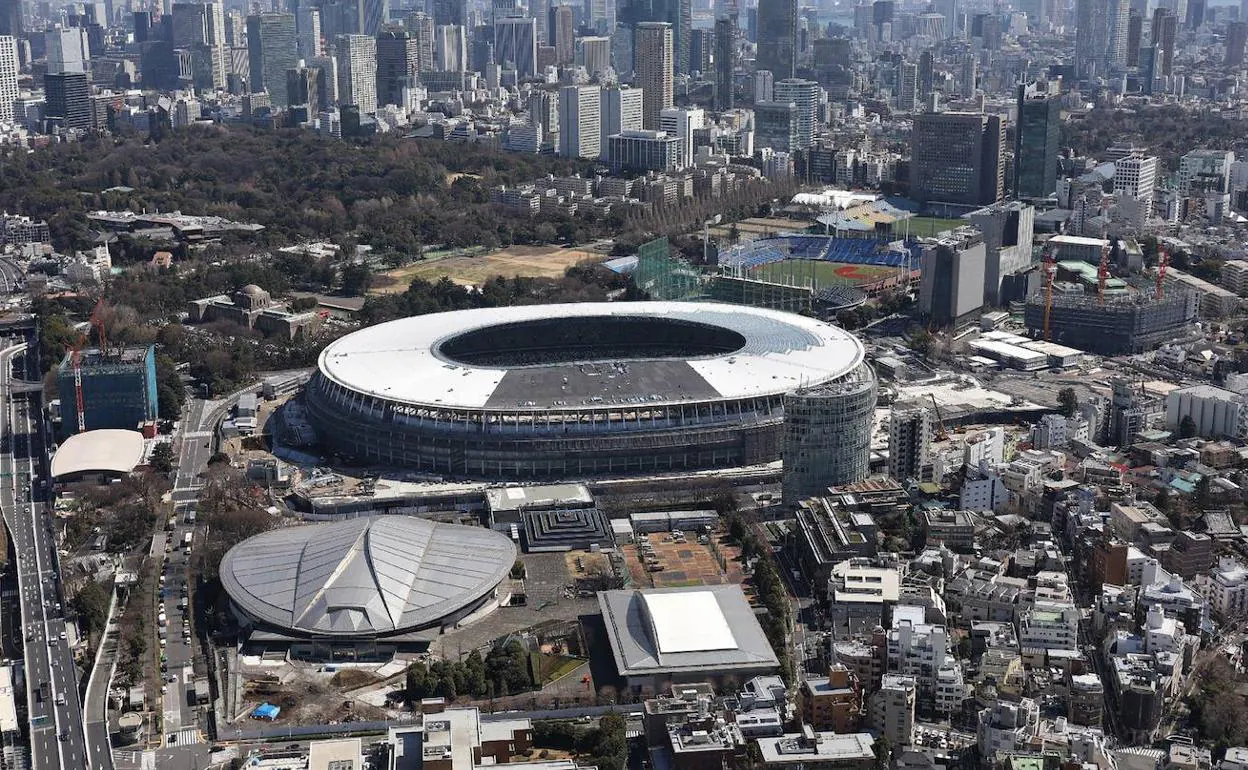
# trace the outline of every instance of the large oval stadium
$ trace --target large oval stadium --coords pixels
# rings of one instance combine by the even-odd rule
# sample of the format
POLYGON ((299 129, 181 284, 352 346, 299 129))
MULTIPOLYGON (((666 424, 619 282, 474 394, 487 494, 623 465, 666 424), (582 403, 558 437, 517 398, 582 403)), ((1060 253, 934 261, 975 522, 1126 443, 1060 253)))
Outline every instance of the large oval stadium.
POLYGON ((404 467, 449 477, 496 479, 563 478, 732 467, 773 461, 779 458, 785 393, 859 377, 866 367, 862 344, 848 332, 817 320, 776 311, 716 303, 632 302, 543 305, 458 311, 402 319, 360 330, 326 346, 306 395, 308 412, 323 442, 339 454, 366 463, 404 467))

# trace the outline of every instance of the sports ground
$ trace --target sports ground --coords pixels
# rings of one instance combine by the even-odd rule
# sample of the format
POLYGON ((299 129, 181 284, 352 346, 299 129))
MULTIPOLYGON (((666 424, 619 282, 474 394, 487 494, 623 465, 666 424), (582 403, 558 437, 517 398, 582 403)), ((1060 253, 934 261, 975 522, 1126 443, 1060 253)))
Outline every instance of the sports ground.
POLYGON ((751 271, 751 277, 778 283, 802 285, 808 283, 818 286, 873 284, 897 275, 901 272, 899 268, 885 266, 854 264, 813 260, 788 259, 759 266, 751 271))

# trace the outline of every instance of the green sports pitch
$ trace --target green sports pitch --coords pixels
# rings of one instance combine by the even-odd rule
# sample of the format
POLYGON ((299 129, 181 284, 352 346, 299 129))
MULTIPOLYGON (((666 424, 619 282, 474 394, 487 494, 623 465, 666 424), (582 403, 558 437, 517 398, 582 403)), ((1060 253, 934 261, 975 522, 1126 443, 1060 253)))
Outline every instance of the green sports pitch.
POLYGON ((750 277, 781 284, 800 285, 812 284, 818 286, 871 284, 899 274, 901 269, 894 267, 845 263, 816 260, 789 259, 759 266, 750 272, 750 277))

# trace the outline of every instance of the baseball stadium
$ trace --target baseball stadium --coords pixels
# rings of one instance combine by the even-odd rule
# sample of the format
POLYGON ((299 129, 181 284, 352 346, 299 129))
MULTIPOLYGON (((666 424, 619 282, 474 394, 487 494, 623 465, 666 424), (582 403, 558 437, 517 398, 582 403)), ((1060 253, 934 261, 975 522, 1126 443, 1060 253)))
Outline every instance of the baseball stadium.
POLYGON ((805 286, 816 290, 849 289, 871 296, 890 289, 901 287, 917 274, 918 260, 902 245, 869 238, 845 237, 805 234, 782 234, 754 240, 722 252, 719 259, 721 274, 785 285, 805 286))
POLYGON ((746 466, 779 459, 786 394, 870 377, 861 343, 847 331, 815 319, 767 309, 728 304, 652 301, 526 306, 457 311, 406 318, 357 331, 326 346, 305 395, 308 413, 325 447, 356 462, 405 468, 455 478, 510 480, 605 476, 746 466))

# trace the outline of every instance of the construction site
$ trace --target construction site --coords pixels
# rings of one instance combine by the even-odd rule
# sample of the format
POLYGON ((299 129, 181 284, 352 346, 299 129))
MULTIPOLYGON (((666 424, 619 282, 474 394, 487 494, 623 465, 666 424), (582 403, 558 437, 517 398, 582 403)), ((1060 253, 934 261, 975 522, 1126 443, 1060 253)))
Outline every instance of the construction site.
POLYGON ((1054 342, 1103 355, 1135 354, 1154 348, 1162 343, 1185 335, 1198 313, 1198 298, 1194 293, 1166 285, 1165 277, 1170 257, 1161 249, 1152 286, 1116 282, 1115 291, 1109 291, 1111 241, 1105 241, 1096 273, 1097 279, 1095 294, 1086 290, 1083 284, 1057 281, 1058 268, 1055 249, 1046 246, 1044 253, 1044 288, 1028 297, 1025 304, 1024 320, 1029 332, 1040 335, 1047 342, 1054 342))
POLYGON ((1028 331, 1042 334, 1047 322, 1049 332, 1044 339, 1103 355, 1135 354, 1155 348, 1162 343, 1184 335, 1196 318, 1197 304, 1195 296, 1189 292, 1171 290, 1161 297, 1135 291, 1100 299, 1095 295, 1078 292, 1055 294, 1047 307, 1042 293, 1033 294, 1026 302, 1024 318, 1028 331))

